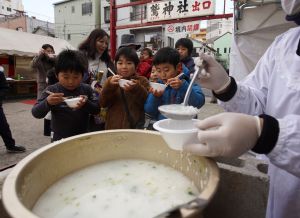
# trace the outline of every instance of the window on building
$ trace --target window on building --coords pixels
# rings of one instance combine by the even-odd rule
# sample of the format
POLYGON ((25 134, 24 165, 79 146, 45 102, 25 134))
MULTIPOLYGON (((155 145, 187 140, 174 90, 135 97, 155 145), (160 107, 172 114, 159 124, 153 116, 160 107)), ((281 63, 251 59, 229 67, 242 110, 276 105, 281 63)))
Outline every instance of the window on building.
POLYGON ((224 53, 227 53, 227 48, 224 48, 224 53))
POLYGON ((174 38, 170 37, 168 37, 167 42, 168 40, 167 44, 168 42, 168 46, 173 47, 174 47, 174 38))
POLYGON ((231 48, 229 46, 229 54, 231 52, 231 48))
POLYGON ((218 47, 217 49, 217 53, 219 54, 220 53, 220 49, 218 47))
POLYGON ((92 2, 85 2, 87 3, 83 3, 82 6, 82 15, 85 15, 93 13, 92 12, 92 2))
POLYGON ((71 8, 71 12, 74 13, 75 13, 75 6, 72 6, 71 8))
POLYGON ((133 6, 131 9, 130 16, 130 20, 133 21, 140 20, 142 15, 142 19, 146 19, 147 15, 147 6, 145 5, 136 5, 138 6, 133 6))
POLYGON ((67 39, 70 40, 71 40, 71 34, 67 34, 67 39))
POLYGON ((143 19, 146 19, 147 17, 147 5, 144 5, 143 15, 143 19))
POLYGON ((11 12, 11 8, 7 7, 7 11, 11 12))
POLYGON ((109 23, 110 21, 110 6, 106 6, 108 7, 104 7, 104 21, 105 23, 109 23))

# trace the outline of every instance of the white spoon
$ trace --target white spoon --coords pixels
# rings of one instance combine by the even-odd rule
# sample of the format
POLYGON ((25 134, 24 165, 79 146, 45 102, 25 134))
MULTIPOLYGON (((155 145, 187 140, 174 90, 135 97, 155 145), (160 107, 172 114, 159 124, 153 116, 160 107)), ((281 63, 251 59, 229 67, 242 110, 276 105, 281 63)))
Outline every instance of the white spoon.
POLYGON ((116 75, 109 67, 107 68, 110 73, 114 76, 116 75))

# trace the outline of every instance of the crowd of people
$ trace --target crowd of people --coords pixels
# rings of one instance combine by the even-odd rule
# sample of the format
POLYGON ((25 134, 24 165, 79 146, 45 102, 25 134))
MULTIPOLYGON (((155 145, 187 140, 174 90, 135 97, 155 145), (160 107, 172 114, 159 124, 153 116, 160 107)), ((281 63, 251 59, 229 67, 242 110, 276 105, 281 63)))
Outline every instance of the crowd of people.
MULTIPOLYGON (((260 154, 264 154, 269 160, 270 187, 267 211, 267 218, 299 217, 300 209, 298 201, 300 197, 300 105, 298 101, 300 86, 300 57, 300 27, 295 27, 277 37, 262 57, 253 71, 241 82, 236 82, 222 67, 216 60, 204 53, 200 56, 207 64, 207 75, 198 77, 198 81, 202 87, 210 89, 228 112, 223 113, 212 116, 198 122, 198 135, 199 143, 184 146, 184 150, 203 156, 219 156, 236 157, 250 150, 260 154)), ((153 57, 151 49, 143 48, 140 59, 136 52, 137 46, 133 44, 124 46, 118 49, 115 60, 111 60, 108 51, 108 35, 102 29, 95 29, 79 47, 79 50, 65 50, 56 56, 54 67, 49 70, 55 73, 58 82, 54 84, 46 84, 46 89, 38 94, 38 100, 31 112, 37 118, 43 118, 51 111, 51 129, 54 134, 52 139, 55 140, 95 130, 108 129, 137 128, 147 114, 154 120, 166 119, 158 110, 158 106, 166 104, 177 104, 182 102, 195 65, 191 56, 192 45, 188 39, 180 39, 176 42, 175 49, 167 47, 160 49, 153 57), (75 109, 71 109, 64 103, 64 99, 70 96, 81 96, 81 100, 75 109), (105 124, 91 129, 90 118, 102 117, 105 124), (169 85, 161 92, 156 91, 151 88, 150 81, 169 85), (123 87, 119 83, 122 79, 130 80, 123 87), (106 116, 101 113, 102 109, 106 112, 106 116)), ((281 0, 283 11, 287 14, 286 19, 300 25, 300 0, 281 0)), ((8 140, 6 144, 8 151, 21 152, 25 150, 22 146, 16 146, 7 125, 3 126, 2 122, 7 123, 0 106, 1 129, 1 136, 6 133, 13 140, 8 140)), ((194 85, 192 91, 189 104, 199 108, 204 104, 204 96, 199 85, 194 85)), ((45 79, 38 79, 41 83, 39 87, 43 87, 45 79)), ((46 50, 39 54, 51 56, 46 50)), ((48 72, 40 76, 47 77, 48 72)))
MULTIPOLYGON (((154 55, 150 48, 142 48, 139 57, 137 51, 141 45, 129 43, 120 46, 114 59, 110 57, 108 49, 109 37, 105 30, 97 28, 93 30, 85 40, 79 45, 78 50, 65 50, 54 56, 54 48, 49 45, 43 45, 39 55, 33 60, 33 66, 38 72, 38 99, 32 110, 33 116, 40 119, 51 114, 51 140, 53 141, 87 132, 114 129, 129 129, 145 128, 145 119, 158 120, 167 118, 159 113, 158 106, 168 104, 179 104, 183 102, 195 65, 191 56, 193 45, 192 40, 185 38, 179 39, 174 48, 167 47, 161 49, 154 55), (63 100, 71 96, 81 96, 81 100, 75 108, 69 108, 63 100), (152 82, 167 84, 166 89, 159 92, 150 87, 152 82), (54 72, 57 80, 54 84, 48 83, 50 72, 54 72), (119 83, 124 79, 128 81, 124 86, 119 83), (44 87, 43 92, 40 87, 44 87)), ((194 83, 190 97, 189 104, 199 108, 205 104, 205 98, 199 85, 194 83)))

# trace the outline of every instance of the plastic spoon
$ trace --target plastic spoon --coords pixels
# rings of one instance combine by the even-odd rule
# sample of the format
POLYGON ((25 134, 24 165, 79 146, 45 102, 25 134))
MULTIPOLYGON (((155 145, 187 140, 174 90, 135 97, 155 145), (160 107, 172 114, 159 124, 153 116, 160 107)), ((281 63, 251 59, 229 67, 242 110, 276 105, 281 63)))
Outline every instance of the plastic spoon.
POLYGON ((110 73, 115 76, 116 75, 109 67, 107 68, 110 73))
MULTIPOLYGON (((182 76, 184 73, 181 73, 176 76, 173 78, 178 78, 182 76)), ((170 84, 168 82, 164 84, 167 86, 170 84)))
MULTIPOLYGON (((55 93, 48 90, 45 91, 45 92, 50 95, 53 94, 55 93)), ((64 100, 68 99, 73 98, 73 96, 69 96, 67 97, 63 97, 64 100)))

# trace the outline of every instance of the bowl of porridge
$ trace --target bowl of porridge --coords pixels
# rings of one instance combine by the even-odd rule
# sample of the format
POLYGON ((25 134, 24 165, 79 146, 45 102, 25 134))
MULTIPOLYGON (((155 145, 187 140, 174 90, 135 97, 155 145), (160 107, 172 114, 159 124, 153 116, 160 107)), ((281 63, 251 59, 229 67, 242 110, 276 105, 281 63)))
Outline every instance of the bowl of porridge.
POLYGON ((4 182, 2 198, 5 209, 11 217, 20 218, 76 217, 87 218, 99 217, 100 212, 102 217, 126 217, 130 218, 147 217, 154 217, 176 207, 186 217, 201 213, 204 204, 197 205, 200 199, 206 205, 214 195, 219 181, 219 171, 215 162, 210 159, 170 149, 158 132, 139 130, 110 130, 79 135, 58 141, 45 146, 27 156, 15 166, 4 182), (193 207, 181 206, 193 201, 193 207))
POLYGON ((160 91, 158 92, 164 91, 167 86, 165 84, 153 82, 150 82, 150 87, 151 87, 156 91, 160 91))
POLYGON ((196 128, 197 119, 185 120, 184 120, 163 119, 158 121, 154 123, 153 128, 160 132, 163 138, 171 149, 182 151, 185 144, 188 144, 199 143, 197 136, 198 130, 197 126, 196 128))
POLYGON ((72 98, 69 98, 64 100, 65 103, 71 108, 75 108, 79 105, 78 104, 82 98, 83 97, 76 97, 72 98))
POLYGON ((125 88, 125 86, 128 86, 133 84, 134 83, 130 80, 124 79, 120 79, 118 83, 120 84, 118 85, 122 88, 125 88))

